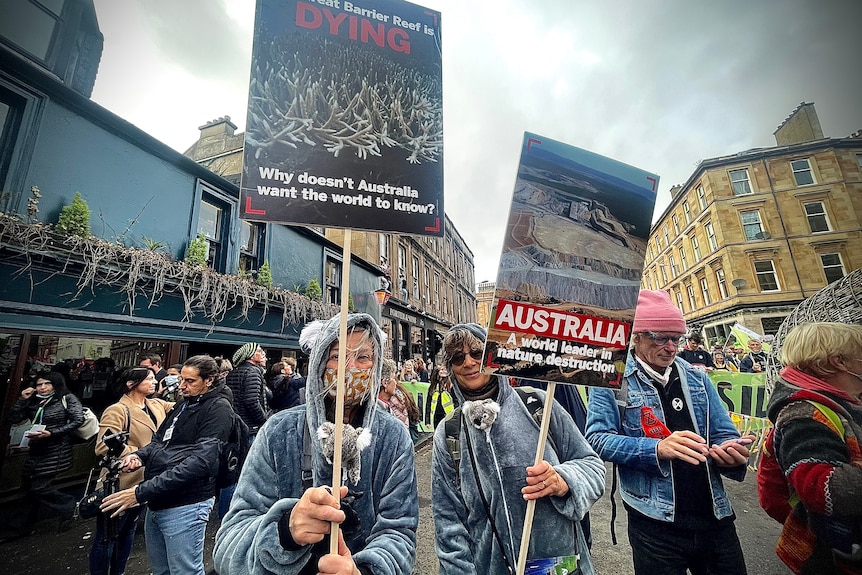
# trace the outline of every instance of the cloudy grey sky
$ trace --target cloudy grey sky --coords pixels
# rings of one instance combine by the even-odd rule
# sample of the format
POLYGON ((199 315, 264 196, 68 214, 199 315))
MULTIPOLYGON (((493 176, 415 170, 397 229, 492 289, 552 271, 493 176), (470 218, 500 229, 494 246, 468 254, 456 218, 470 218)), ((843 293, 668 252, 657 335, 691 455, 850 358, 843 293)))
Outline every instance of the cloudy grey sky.
MULTIPOLYGON (((703 159, 774 144, 773 131, 801 101, 815 102, 825 136, 842 138, 862 127, 862 53, 858 40, 862 3, 856 0, 653 0, 423 0, 418 3, 442 12, 444 127, 445 210, 474 253, 477 281, 495 280, 523 133, 529 131, 623 161, 661 176, 656 216, 668 205, 670 186, 684 182, 703 159)), ((227 114, 244 130, 255 0, 94 0, 105 46, 92 99, 181 152, 198 138, 198 125, 227 114)), ((356 5, 372 8, 375 0, 366 0, 356 5)))

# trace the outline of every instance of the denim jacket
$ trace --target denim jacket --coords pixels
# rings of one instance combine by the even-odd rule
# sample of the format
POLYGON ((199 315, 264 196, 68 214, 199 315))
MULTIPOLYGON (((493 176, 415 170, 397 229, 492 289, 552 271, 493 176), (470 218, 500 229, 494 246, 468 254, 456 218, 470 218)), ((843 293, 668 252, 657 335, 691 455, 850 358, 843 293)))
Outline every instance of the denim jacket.
MULTIPOLYGON (((658 459, 658 439, 646 437, 641 426, 641 407, 650 406, 658 418, 665 420, 658 392, 655 386, 646 376, 639 372, 632 351, 629 352, 625 371, 626 403, 622 423, 614 389, 594 388, 590 390, 586 432, 586 438, 602 459, 619 465, 619 474, 623 501, 639 512, 656 520, 672 522, 675 516, 674 489, 671 461, 658 459)), ((675 358, 675 363, 678 370, 685 399, 697 433, 711 446, 740 436, 709 377, 680 358, 675 358)), ((715 518, 720 519, 732 515, 732 509, 719 474, 723 474, 734 480, 743 481, 747 465, 729 468, 719 467, 710 459, 707 463, 715 518)))

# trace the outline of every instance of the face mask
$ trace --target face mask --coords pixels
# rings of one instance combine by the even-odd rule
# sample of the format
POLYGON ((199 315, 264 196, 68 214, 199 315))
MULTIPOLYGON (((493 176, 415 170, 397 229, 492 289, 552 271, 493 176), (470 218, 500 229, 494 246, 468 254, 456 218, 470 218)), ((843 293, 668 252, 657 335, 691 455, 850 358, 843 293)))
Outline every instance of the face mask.
POLYGON ((46 399, 52 397, 54 394, 54 392, 50 392, 52 393, 44 394, 36 394, 36 397, 40 399, 46 399))
MULTIPOLYGON (((345 391, 344 400, 345 406, 353 406, 362 402, 368 395, 370 390, 372 369, 347 368, 345 374, 345 391)), ((337 369, 326 369, 323 376, 323 382, 330 397, 335 398, 337 394, 337 369)))

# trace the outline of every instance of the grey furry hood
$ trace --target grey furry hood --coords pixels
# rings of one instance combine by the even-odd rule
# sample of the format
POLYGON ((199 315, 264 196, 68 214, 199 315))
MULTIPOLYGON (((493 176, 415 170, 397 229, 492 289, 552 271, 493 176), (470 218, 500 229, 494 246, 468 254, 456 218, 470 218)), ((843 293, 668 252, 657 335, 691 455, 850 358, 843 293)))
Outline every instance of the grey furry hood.
MULTIPOLYGON (((326 366, 329 347, 339 337, 340 313, 329 320, 317 320, 306 325, 301 332, 299 341, 303 351, 309 354, 309 365, 306 386, 307 415, 306 420, 311 437, 316 437, 319 427, 327 421, 325 400, 326 392, 323 376, 326 366)), ((347 315, 348 334, 354 326, 366 329, 369 333, 374 352, 371 387, 368 397, 361 403, 365 408, 361 427, 373 433, 371 427, 378 404, 377 397, 379 392, 381 379, 384 334, 370 315, 361 312, 347 315)))

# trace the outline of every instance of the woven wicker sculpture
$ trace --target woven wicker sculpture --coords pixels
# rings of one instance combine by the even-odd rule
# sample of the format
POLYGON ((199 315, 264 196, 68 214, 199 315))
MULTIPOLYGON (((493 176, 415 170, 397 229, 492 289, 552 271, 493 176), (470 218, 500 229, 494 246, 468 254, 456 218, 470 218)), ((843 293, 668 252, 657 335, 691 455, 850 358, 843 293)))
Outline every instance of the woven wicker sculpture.
POLYGON ((766 382, 770 393, 781 369, 780 351, 784 336, 794 327, 799 324, 824 321, 848 323, 862 323, 862 269, 857 269, 845 277, 830 284, 800 303, 785 319, 780 326, 767 359, 766 382))

